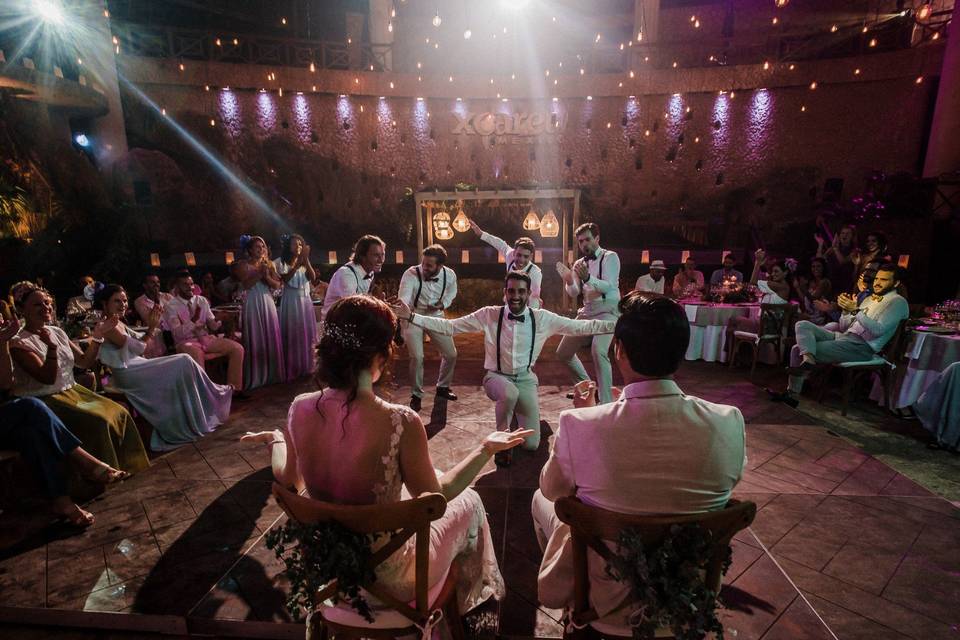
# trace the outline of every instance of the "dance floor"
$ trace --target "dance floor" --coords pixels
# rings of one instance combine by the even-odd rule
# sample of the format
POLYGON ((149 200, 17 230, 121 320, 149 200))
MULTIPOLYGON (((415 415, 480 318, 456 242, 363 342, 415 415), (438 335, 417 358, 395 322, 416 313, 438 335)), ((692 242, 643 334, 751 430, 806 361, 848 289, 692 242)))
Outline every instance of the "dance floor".
MULTIPOLYGON (((767 400, 762 389, 748 382, 745 371, 701 362, 685 362, 678 378, 682 387, 709 400, 738 405, 747 419, 748 469, 734 496, 755 501, 759 509, 754 525, 734 539, 734 563, 725 578, 723 620, 728 639, 815 639, 960 638, 960 511, 803 414, 767 400)), ((263 534, 282 519, 271 498, 267 448, 237 442, 243 432, 280 427, 292 396, 313 387, 305 382, 259 391, 253 401, 239 405, 226 426, 196 444, 156 458, 151 468, 91 502, 98 522, 83 534, 68 535, 49 528, 45 518, 15 513, 0 514, 0 637, 96 637, 48 628, 32 631, 25 625, 38 624, 137 631, 136 638, 155 633, 258 637, 302 637, 302 627, 291 622, 284 610, 285 582, 277 576, 282 566, 263 543, 263 534)), ((489 603, 466 618, 472 636, 560 637, 559 612, 536 606, 536 576, 540 555, 533 532, 529 506, 545 456, 545 443, 537 454, 519 453, 512 467, 499 470, 490 465, 477 484, 487 509, 509 594, 500 603, 489 603)), ((479 386, 482 348, 476 335, 457 342, 461 352, 455 386, 461 400, 442 404, 425 397, 422 415, 429 420, 430 448, 436 467, 447 468, 493 428, 493 410, 479 386)), ((555 425, 559 411, 568 407, 566 370, 552 358, 550 345, 539 367, 545 428, 555 425)), ((397 363, 396 401, 408 399, 405 362, 397 363)), ((436 375, 435 352, 428 346, 427 380, 436 375)))

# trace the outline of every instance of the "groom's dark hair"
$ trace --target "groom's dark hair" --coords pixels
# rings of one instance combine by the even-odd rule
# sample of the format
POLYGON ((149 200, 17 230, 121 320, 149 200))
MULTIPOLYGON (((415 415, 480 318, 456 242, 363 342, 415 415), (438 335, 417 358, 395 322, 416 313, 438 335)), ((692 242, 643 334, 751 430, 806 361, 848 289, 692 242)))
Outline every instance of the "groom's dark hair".
POLYGON ((668 376, 676 372, 685 355, 688 346, 690 334, 689 322, 683 308, 673 300, 663 295, 648 292, 632 291, 619 302, 620 317, 615 325, 614 336, 621 344, 632 368, 636 373, 646 376, 668 376))

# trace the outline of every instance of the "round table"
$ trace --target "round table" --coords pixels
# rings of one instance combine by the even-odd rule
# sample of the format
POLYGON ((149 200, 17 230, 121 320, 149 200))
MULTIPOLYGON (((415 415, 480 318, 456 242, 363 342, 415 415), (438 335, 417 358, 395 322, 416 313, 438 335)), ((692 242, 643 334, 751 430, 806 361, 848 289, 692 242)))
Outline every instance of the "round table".
POLYGON ((709 303, 693 300, 680 300, 680 304, 684 306, 690 325, 690 339, 685 357, 688 360, 703 360, 709 362, 726 362, 726 333, 729 320, 735 317, 748 317, 759 322, 760 312, 760 304, 733 304, 709 303))
MULTIPOLYGON (((912 331, 905 354, 907 364, 904 373, 897 377, 892 393, 893 399, 892 408, 898 409, 912 406, 929 386, 937 379, 941 372, 954 362, 960 361, 960 335, 943 335, 926 332, 912 331)), ((876 383, 870 397, 883 404, 882 390, 876 383)))

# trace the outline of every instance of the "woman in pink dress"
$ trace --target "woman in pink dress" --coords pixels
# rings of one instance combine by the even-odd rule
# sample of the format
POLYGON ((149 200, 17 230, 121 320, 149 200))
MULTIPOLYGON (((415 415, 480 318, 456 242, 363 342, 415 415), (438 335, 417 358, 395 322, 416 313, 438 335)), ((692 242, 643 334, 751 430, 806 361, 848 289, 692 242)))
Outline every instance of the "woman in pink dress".
MULTIPOLYGON (((374 386, 392 358, 398 320, 387 304, 373 297, 356 295, 341 299, 328 312, 318 350, 318 381, 328 386, 320 391, 297 396, 290 407, 286 430, 246 434, 242 440, 264 443, 271 447, 274 475, 283 486, 295 486, 317 500, 354 505, 391 503, 427 492, 441 492, 449 502, 444 516, 431 524, 429 579, 431 587, 443 579, 455 558, 461 557, 458 595, 461 611, 466 612, 489 598, 504 595, 504 583, 498 567, 482 501, 469 485, 495 453, 520 445, 532 431, 494 431, 455 467, 442 475, 435 471, 429 456, 426 433, 420 417, 407 406, 389 403, 376 396, 374 386)), ((413 539, 378 568, 378 580, 401 598, 413 599, 415 580, 413 539)))
POLYGON ((274 265, 270 260, 267 245, 262 237, 243 235, 240 240, 240 248, 244 257, 233 264, 233 276, 241 283, 244 293, 242 312, 242 339, 244 350, 244 382, 246 390, 285 381, 285 372, 280 328, 277 308, 272 292, 281 288, 282 283, 274 265))

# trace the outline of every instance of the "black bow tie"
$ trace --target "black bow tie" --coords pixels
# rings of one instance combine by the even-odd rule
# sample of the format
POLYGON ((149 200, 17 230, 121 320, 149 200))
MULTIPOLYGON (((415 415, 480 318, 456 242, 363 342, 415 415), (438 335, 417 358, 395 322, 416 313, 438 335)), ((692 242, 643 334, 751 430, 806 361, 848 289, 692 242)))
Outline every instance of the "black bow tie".
POLYGON ((437 282, 439 279, 439 277, 434 277, 432 278, 427 278, 426 281, 429 282, 437 282))
POLYGON ((367 274, 363 277, 363 280, 369 280, 373 278, 374 277, 374 273, 372 272, 367 274))
POLYGON ((598 257, 594 254, 589 254, 584 257, 585 262, 586 261, 587 262, 598 259, 596 258, 598 257))
POLYGON ((519 322, 525 322, 525 315, 521 313, 516 315, 511 313, 508 313, 508 319, 511 320, 519 322))

